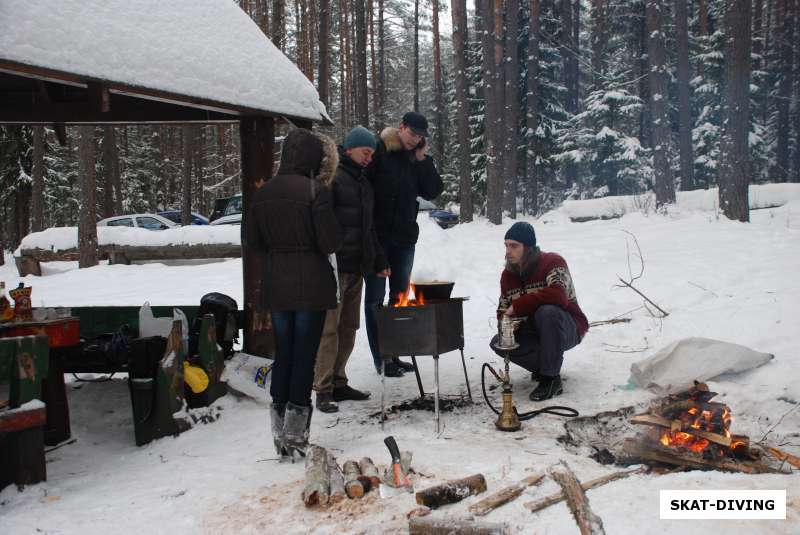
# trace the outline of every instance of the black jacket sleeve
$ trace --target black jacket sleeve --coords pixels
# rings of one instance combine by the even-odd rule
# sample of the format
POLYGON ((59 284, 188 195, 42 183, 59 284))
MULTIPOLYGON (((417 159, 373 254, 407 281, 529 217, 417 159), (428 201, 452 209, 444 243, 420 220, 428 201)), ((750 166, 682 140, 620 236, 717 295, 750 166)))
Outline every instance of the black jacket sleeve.
POLYGON ((269 248, 267 243, 262 235, 257 216, 258 209, 263 209, 263 205, 258 202, 253 202, 249 210, 245 215, 245 220, 241 230, 241 237, 243 245, 250 250, 255 250, 261 252, 267 252, 269 248))
POLYGON ((420 196, 427 200, 433 200, 441 194, 444 187, 442 179, 435 166, 433 160, 429 155, 424 160, 418 161, 414 164, 417 177, 417 188, 420 196))

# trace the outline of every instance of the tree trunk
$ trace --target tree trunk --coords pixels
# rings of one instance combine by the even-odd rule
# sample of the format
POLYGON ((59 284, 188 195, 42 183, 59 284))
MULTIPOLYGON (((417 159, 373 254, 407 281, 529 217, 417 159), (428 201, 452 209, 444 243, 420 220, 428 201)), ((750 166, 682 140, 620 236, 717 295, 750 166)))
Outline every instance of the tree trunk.
POLYGON ((346 133, 350 124, 348 109, 348 69, 349 71, 348 54, 349 44, 346 17, 346 0, 339 0, 338 19, 339 47, 339 62, 340 104, 340 125, 342 129, 342 136, 346 133))
MULTIPOLYGON (((31 201, 32 223, 32 232, 38 232, 44 230, 45 226, 44 217, 44 164, 45 142, 45 134, 43 126, 32 126, 33 135, 32 176, 32 197, 31 201)), ((0 247, 0 256, 2 256, 2 247, 0 247)))
POLYGON ((639 116, 639 138, 642 146, 648 148, 652 148, 653 143, 652 139, 651 124, 652 122, 651 111, 649 104, 651 94, 649 84, 650 80, 648 75, 649 71, 649 61, 647 52, 648 48, 648 40, 646 18, 646 8, 644 3, 637 7, 642 20, 639 33, 639 55, 637 63, 638 67, 637 76, 639 80, 638 85, 638 95, 643 104, 639 116))
POLYGON ((670 163, 670 131, 668 121, 666 105, 668 101, 665 43, 665 38, 663 30, 663 12, 665 8, 664 0, 647 0, 646 10, 648 41, 649 74, 651 94, 651 105, 655 183, 656 207, 675 203, 674 180, 670 163))
POLYGON ((504 73, 505 80, 504 101, 505 153, 503 173, 505 178, 505 208, 511 218, 516 218, 516 210, 518 178, 519 116, 520 112, 519 97, 519 65, 518 42, 519 20, 519 0, 507 0, 506 13, 504 73))
POLYGON ((720 163, 718 169, 719 203, 724 215, 730 219, 749 222, 749 209, 748 188, 750 181, 750 168, 748 138, 750 121, 749 98, 751 42, 751 0, 728 0, 727 27, 725 106, 726 119, 721 142, 720 163))
POLYGON ((330 43, 330 0, 320 0, 319 9, 319 44, 318 89, 320 100, 326 107, 330 107, 330 43))
POLYGON ((187 226, 191 224, 192 179, 192 174, 195 130, 196 127, 192 125, 185 125, 182 127, 183 157, 182 187, 181 220, 181 224, 187 226))
POLYGON ((104 125, 103 156, 103 165, 105 173, 103 186, 104 198, 103 206, 104 212, 104 217, 110 217, 115 215, 114 192, 114 186, 119 180, 119 173, 118 152, 116 144, 116 133, 114 125, 104 125))
POLYGON ((526 118, 526 126, 528 134, 526 145, 526 176, 527 190, 526 199, 530 199, 525 207, 528 213, 538 215, 538 182, 536 161, 538 150, 536 139, 536 133, 538 126, 539 68, 540 18, 541 5, 539 0, 529 0, 530 18, 530 32, 528 44, 527 71, 526 118))
POLYGON ((434 69, 434 79, 436 127, 436 155, 440 160, 444 160, 445 140, 444 105, 441 53, 440 46, 439 15, 439 4, 438 0, 432 0, 433 51, 434 69))
POLYGON ((272 33, 271 37, 273 43, 279 50, 283 51, 285 46, 284 40, 285 38, 285 0, 273 0, 273 4, 272 33))
POLYGON ((486 165, 487 198, 486 211, 489 221, 494 224, 502 224, 503 179, 501 154, 504 136, 503 121, 503 102, 502 65, 503 47, 502 42, 502 0, 480 0, 480 12, 483 20, 482 25, 485 30, 482 40, 483 52, 483 76, 485 92, 484 134, 487 160, 486 165))
MULTIPOLYGON (((370 53, 370 70, 371 86, 372 108, 372 121, 377 125, 377 119, 380 107, 378 76, 376 54, 375 33, 374 29, 375 25, 374 16, 374 0, 367 0, 368 4, 368 21, 369 31, 370 53)), ((368 128, 370 125, 363 125, 368 128)))
POLYGON ((96 200, 95 196, 96 190, 94 125, 82 125, 77 127, 79 135, 78 158, 80 199, 78 236, 79 258, 79 268, 93 267, 98 264, 97 253, 96 200))
MULTIPOLYGON (((579 96, 577 90, 577 58, 578 48, 577 43, 573 41, 574 37, 573 9, 571 0, 561 0, 560 5, 561 26, 560 49, 563 60, 563 79, 566 90, 564 108, 570 116, 577 113, 579 96)), ((577 179, 577 168, 572 162, 565 164, 565 185, 568 190, 577 179)))
POLYGON ((470 223, 473 219, 472 181, 471 176, 468 87, 467 72, 467 54, 468 30, 466 0, 451 0, 451 7, 453 30, 453 41, 455 89, 458 153, 460 221, 470 223))
POLYGON ((369 108, 367 79, 367 31, 365 19, 365 7, 364 0, 355 0, 355 17, 356 45, 355 57, 356 71, 355 75, 356 89, 356 119, 358 123, 366 127, 369 127, 369 108))
POLYGON ((378 35, 379 47, 378 54, 379 58, 378 81, 379 112, 376 116, 376 132, 380 132, 385 124, 385 112, 383 112, 383 107, 386 100, 385 81, 385 39, 384 16, 384 0, 378 0, 379 9, 378 16, 378 35))
MULTIPOLYGON (((796 42, 797 48, 795 52, 795 73, 794 77, 795 85, 794 99, 795 104, 794 125, 794 142, 793 175, 790 180, 795 183, 800 182, 800 43, 796 42)), ((794 34, 800 36, 800 0, 795 0, 793 18, 798 23, 794 34)))
POLYGON ((677 64, 679 107, 679 141, 681 180, 681 190, 687 191, 694 189, 693 165, 692 128, 690 93, 690 83, 688 37, 688 17, 686 0, 675 0, 677 40, 677 64))
POLYGON ((420 111, 419 79, 419 7, 420 0, 414 0, 414 70, 413 74, 414 104, 414 111, 420 111))
POLYGON ((779 72, 778 93, 776 101, 777 113, 776 167, 774 175, 775 179, 782 182, 788 181, 789 169, 790 113, 790 106, 793 84, 793 74, 794 20, 792 16, 792 6, 795 0, 779 0, 778 9, 778 19, 780 23, 779 58, 779 72))
POLYGON ((604 81, 603 77, 606 70, 606 53, 608 38, 606 15, 606 5, 605 0, 593 0, 593 8, 592 15, 594 23, 594 28, 592 34, 592 57, 593 83, 594 89, 598 89, 604 86, 604 81))

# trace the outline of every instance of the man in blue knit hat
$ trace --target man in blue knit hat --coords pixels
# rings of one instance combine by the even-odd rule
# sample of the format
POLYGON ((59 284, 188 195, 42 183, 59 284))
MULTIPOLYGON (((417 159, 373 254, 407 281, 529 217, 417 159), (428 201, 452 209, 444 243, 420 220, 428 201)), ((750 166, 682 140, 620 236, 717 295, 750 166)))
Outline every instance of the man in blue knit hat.
MULTIPOLYGON (((533 380, 539 382, 530 395, 530 399, 536 401, 546 400, 562 393, 563 389, 560 373, 564 352, 579 344, 588 329, 588 322, 578 304, 576 293, 568 267, 564 259, 556 253, 540 251, 533 226, 526 222, 517 222, 510 227, 504 237, 506 266, 501 276, 501 293, 497 310, 498 322, 504 315, 524 319, 514 335, 520 347, 510 352, 510 360, 531 372, 533 380)), ((506 352, 496 349, 499 335, 492 339, 490 346, 499 355, 504 356, 506 352)))
POLYGON ((361 401, 369 399, 370 393, 353 388, 348 383, 345 367, 353 350, 357 331, 360 325, 360 307, 364 276, 387 277, 390 273, 388 263, 378 240, 373 221, 374 193, 371 185, 364 175, 364 170, 370 163, 376 148, 376 137, 363 126, 356 126, 347 135, 343 144, 339 149, 339 163, 332 185, 334 210, 342 233, 342 245, 336 253, 339 285, 341 298, 336 310, 328 310, 316 362, 314 388, 316 392, 316 408, 327 413, 339 411, 337 402, 348 400, 361 401))

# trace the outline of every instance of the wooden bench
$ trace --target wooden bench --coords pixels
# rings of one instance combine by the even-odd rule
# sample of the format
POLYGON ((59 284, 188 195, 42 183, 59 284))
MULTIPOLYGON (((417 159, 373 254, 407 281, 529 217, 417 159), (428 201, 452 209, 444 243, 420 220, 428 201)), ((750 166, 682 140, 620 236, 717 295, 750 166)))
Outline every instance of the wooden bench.
MULTIPOLYGON (((203 244, 140 245, 127 245, 111 244, 98 246, 98 260, 108 260, 110 264, 120 264, 129 265, 132 261, 167 260, 196 260, 230 258, 241 258, 241 245, 230 243, 217 243, 213 244, 203 244)), ((19 256, 15 257, 15 263, 21 277, 29 275, 41 276, 41 263, 53 261, 77 261, 80 253, 74 248, 55 251, 38 249, 22 249, 19 256)))
POLYGON ((7 400, 4 394, 0 395, 0 489, 14 482, 19 488, 46 480, 46 467, 44 453, 44 428, 46 421, 45 405, 42 401, 42 380, 47 377, 49 361, 48 338, 44 335, 0 338, 0 392, 7 392, 7 400))

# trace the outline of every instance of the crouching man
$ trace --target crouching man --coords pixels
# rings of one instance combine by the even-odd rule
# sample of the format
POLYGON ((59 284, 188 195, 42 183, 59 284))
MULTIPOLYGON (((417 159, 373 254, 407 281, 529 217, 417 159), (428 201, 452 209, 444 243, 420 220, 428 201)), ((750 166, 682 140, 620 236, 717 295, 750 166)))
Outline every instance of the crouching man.
MULTIPOLYGON (((527 222, 517 222, 507 232, 504 239, 506 266, 501 276, 501 292, 497 314, 498 321, 505 315, 524 319, 515 333, 518 348, 510 352, 510 360, 531 372, 533 381, 539 381, 529 398, 534 401, 546 400, 562 393, 563 389, 560 374, 564 352, 578 345, 588 330, 588 321, 578 305, 575 289, 565 260, 557 253, 543 252, 537 247, 534 228, 527 222)), ((490 345, 498 355, 505 356, 505 352, 495 349, 499 335, 493 338, 490 345)))

